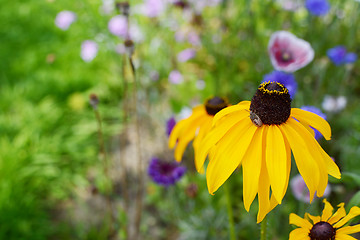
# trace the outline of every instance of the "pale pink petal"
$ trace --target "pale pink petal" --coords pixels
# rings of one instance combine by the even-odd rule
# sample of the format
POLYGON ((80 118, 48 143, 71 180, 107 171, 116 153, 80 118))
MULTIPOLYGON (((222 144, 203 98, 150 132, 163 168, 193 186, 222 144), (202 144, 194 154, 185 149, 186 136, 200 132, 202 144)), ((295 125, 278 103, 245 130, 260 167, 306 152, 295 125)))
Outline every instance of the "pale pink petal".
POLYGON ((290 32, 284 31, 278 31, 273 33, 269 41, 268 50, 272 64, 276 70, 287 72, 293 72, 307 65, 313 60, 314 56, 314 51, 309 43, 304 40, 298 38, 290 32))

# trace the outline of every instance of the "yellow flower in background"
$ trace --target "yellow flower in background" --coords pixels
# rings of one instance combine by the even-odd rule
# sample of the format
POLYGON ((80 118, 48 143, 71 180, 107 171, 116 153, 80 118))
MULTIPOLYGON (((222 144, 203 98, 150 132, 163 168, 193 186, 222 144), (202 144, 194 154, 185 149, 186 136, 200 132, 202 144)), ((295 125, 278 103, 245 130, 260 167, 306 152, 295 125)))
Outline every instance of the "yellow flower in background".
MULTIPOLYGON (((229 105, 227 100, 223 98, 218 97, 214 97, 208 100, 207 100, 205 104, 193 108, 191 116, 178 122, 173 129, 169 137, 169 148, 175 148, 174 156, 177 161, 181 161, 184 152, 186 148, 190 141, 194 140, 193 144, 195 155, 199 148, 199 144, 206 135, 210 130, 212 126, 212 121, 216 113, 225 108, 229 105)), ((199 172, 203 172, 203 165, 196 164, 197 162, 195 158, 195 163, 196 168, 199 172)))
POLYGON ((341 175, 337 166, 314 138, 313 131, 309 126, 318 130, 328 141, 332 133, 329 125, 324 119, 313 113, 295 108, 291 108, 291 99, 288 91, 282 84, 275 82, 266 82, 261 84, 251 101, 243 101, 236 105, 227 107, 215 115, 213 122, 214 127, 201 142, 199 150, 195 154, 200 166, 204 162, 211 149, 211 156, 206 173, 208 191, 212 194, 227 180, 237 167, 242 165, 243 173, 243 199, 245 208, 248 212, 254 199, 258 194, 259 209, 257 221, 261 222, 268 212, 281 203, 288 186, 291 164, 291 150, 294 156, 297 167, 307 186, 312 200, 316 191, 319 197, 323 195, 328 182, 328 174, 340 179, 341 175))
POLYGON ((360 232, 360 224, 352 226, 344 226, 347 222, 355 217, 360 215, 360 208, 355 206, 351 208, 347 216, 344 207, 344 202, 338 205, 338 209, 333 215, 333 208, 329 202, 324 199, 325 206, 321 216, 313 216, 307 213, 306 212, 304 218, 299 217, 298 215, 291 213, 289 219, 290 224, 296 225, 301 228, 294 229, 290 234, 289 240, 357 240, 353 237, 349 236, 349 234, 360 232))

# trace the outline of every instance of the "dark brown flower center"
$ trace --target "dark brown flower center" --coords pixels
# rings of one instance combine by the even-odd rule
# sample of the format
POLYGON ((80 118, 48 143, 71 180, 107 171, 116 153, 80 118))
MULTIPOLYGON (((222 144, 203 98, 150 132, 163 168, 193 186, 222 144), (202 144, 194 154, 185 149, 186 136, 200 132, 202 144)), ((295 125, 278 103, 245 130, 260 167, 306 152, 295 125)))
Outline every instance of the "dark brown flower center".
POLYGON ((257 91, 253 97, 251 101, 250 110, 252 114, 256 116, 261 120, 262 124, 271 125, 279 125, 287 121, 290 115, 291 109, 291 100, 289 92, 282 84, 275 82, 265 82, 260 85, 257 91))
POLYGON ((332 225, 327 222, 324 222, 322 221, 315 224, 310 231, 309 236, 311 240, 334 240, 335 238, 336 230, 332 225))
POLYGON ((227 100, 223 98, 218 97, 214 97, 210 99, 205 103, 205 107, 208 114, 214 116, 216 113, 225 108, 229 105, 227 100))

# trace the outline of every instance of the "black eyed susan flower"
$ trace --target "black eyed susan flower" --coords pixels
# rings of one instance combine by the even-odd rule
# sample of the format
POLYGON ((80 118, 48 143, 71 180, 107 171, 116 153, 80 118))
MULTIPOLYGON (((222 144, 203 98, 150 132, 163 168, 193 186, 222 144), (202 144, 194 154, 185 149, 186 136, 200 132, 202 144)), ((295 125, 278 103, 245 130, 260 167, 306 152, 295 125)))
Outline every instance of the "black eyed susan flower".
POLYGON ((287 190, 291 166, 291 152, 293 153, 297 167, 309 190, 311 202, 316 191, 317 196, 322 196, 328 183, 328 174, 340 179, 340 172, 337 166, 314 138, 310 126, 320 131, 327 141, 331 135, 331 130, 329 125, 324 119, 313 113, 295 108, 291 108, 291 99, 288 91, 282 84, 275 82, 266 82, 261 84, 251 101, 243 101, 236 105, 227 107, 215 115, 213 122, 214 127, 207 135, 200 144, 201 148, 196 153, 196 158, 201 166, 210 151, 211 157, 206 174, 208 190, 212 194, 226 181, 236 168, 242 165, 243 173, 243 197, 245 209, 248 211, 254 199, 258 194, 259 210, 257 219, 260 223, 268 212, 281 202, 287 190))
MULTIPOLYGON (((210 130, 212 126, 212 122, 215 114, 229 105, 227 100, 223 98, 218 97, 214 97, 208 100, 207 100, 205 104, 193 108, 191 116, 178 122, 173 129, 170 135, 169 140, 169 148, 176 148, 174 153, 176 161, 181 161, 184 152, 186 148, 190 141, 194 140, 193 145, 195 154, 197 153, 200 146, 199 144, 206 135, 210 130)), ((203 171, 202 166, 204 164, 197 164, 197 160, 195 157, 195 166, 199 172, 203 171)))
POLYGON ((355 238, 350 236, 349 234, 360 232, 360 224, 352 226, 344 226, 347 222, 360 214, 360 208, 355 206, 351 208, 347 215, 344 206, 344 202, 338 205, 338 209, 333 215, 333 208, 329 202, 324 199, 325 206, 321 216, 313 216, 307 213, 305 213, 304 219, 295 214, 291 213, 289 219, 290 224, 296 225, 301 228, 294 229, 290 234, 289 240, 356 240, 355 238))

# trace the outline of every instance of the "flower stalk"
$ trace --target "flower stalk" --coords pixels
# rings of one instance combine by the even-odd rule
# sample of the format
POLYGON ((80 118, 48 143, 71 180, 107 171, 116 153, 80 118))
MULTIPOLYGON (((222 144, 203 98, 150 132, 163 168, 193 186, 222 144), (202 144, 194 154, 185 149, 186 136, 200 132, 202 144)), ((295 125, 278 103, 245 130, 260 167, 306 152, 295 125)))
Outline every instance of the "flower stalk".
POLYGON ((227 206, 228 218, 229 228, 230 240, 235 240, 237 239, 236 234, 234 220, 233 215, 233 211, 231 199, 231 196, 229 188, 229 183, 224 185, 224 189, 226 197, 227 202, 227 206))
POLYGON ((109 236, 111 237, 115 234, 114 227, 114 221, 115 221, 113 213, 113 205, 111 197, 112 189, 112 183, 111 178, 109 172, 109 164, 105 148, 105 146, 102 128, 102 123, 100 114, 97 107, 99 101, 96 95, 92 94, 91 96, 90 94, 90 103, 93 108, 98 127, 98 134, 99 152, 101 157, 103 169, 103 173, 105 177, 110 185, 109 189, 107 189, 106 196, 106 203, 108 211, 109 236))
POLYGON ((265 217, 261 223, 260 234, 260 240, 266 240, 267 238, 267 217, 265 217))

